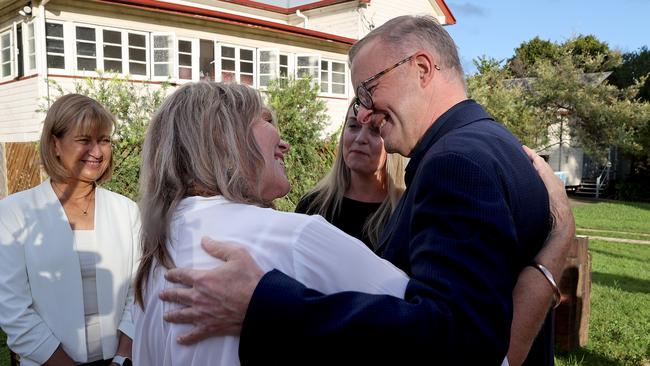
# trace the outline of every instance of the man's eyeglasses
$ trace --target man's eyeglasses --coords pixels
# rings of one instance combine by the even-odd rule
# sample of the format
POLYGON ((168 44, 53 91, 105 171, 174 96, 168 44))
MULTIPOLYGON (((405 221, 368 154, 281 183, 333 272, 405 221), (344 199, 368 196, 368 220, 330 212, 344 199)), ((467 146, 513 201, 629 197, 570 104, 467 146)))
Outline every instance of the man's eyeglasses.
MULTIPOLYGON (((415 55, 414 54, 401 60, 395 64, 372 76, 360 83, 356 90, 356 94, 357 94, 353 108, 354 115, 357 116, 360 105, 367 109, 372 109, 374 104, 371 94, 367 87, 368 84, 380 78, 389 72, 401 65, 411 60, 415 55)), ((434 66, 436 70, 440 70, 439 66, 435 65, 434 66)))

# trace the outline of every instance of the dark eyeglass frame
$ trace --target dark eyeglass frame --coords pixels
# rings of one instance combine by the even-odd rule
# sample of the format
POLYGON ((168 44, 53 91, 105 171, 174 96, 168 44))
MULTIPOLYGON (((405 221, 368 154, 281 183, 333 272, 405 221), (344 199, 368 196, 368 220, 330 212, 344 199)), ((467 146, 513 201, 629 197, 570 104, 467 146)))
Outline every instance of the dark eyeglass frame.
MULTIPOLYGON (((389 72, 403 64, 411 60, 416 54, 412 54, 389 67, 368 78, 360 83, 356 90, 356 94, 355 101, 353 105, 353 110, 354 116, 357 116, 360 105, 369 110, 373 109, 374 103, 372 96, 370 92, 367 87, 368 84, 380 78, 389 72)), ((434 64, 434 68, 437 70, 441 70, 439 66, 434 64)))

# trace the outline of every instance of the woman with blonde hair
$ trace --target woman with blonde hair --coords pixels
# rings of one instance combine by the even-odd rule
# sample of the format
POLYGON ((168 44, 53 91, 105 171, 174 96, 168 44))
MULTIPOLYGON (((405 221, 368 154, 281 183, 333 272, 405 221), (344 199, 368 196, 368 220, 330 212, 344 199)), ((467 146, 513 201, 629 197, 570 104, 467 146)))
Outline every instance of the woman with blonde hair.
POLYGON ((353 112, 354 101, 348 107, 334 162, 330 171, 314 188, 302 197, 296 207, 296 213, 319 214, 335 226, 362 241, 371 249, 376 248, 381 233, 405 189, 404 174, 407 158, 397 154, 387 154, 381 137, 377 127, 370 124, 360 124, 353 112))
POLYGON ((163 277, 170 268, 188 267, 194 270, 211 268, 222 264, 200 247, 201 238, 207 236, 224 241, 236 242, 248 249, 263 271, 279 270, 299 280, 309 287, 324 293, 354 291, 403 297, 408 278, 401 270, 375 255, 361 242, 345 234, 318 216, 310 216, 272 210, 272 201, 287 194, 290 188, 285 172, 284 157, 290 146, 280 137, 271 113, 264 105, 258 92, 244 85, 209 82, 187 83, 166 99, 151 121, 146 135, 143 153, 141 177, 142 243, 143 253, 134 286, 138 306, 135 311, 136 326, 134 348, 134 363, 141 365, 238 365, 239 337, 213 337, 193 346, 179 346, 176 339, 190 329, 186 325, 168 324, 163 321, 164 314, 180 307, 160 301, 158 294, 163 290, 174 286, 163 277))
POLYGON ((61 96, 50 108, 44 122, 40 143, 41 161, 50 178, 34 188, 11 195, 0 202, 0 325, 6 334, 9 348, 20 356, 21 365, 87 365, 130 364, 133 325, 130 312, 132 301, 130 284, 137 257, 140 224, 138 207, 129 199, 98 186, 111 177, 113 164, 111 146, 111 137, 115 127, 115 118, 95 100, 79 94, 61 96))

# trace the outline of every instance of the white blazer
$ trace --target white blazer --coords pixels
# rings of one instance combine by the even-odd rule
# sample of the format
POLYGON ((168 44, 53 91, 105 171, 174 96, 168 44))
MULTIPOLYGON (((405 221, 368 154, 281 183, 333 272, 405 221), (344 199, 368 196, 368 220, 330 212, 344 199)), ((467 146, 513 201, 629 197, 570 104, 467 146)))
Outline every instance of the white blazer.
MULTIPOLYGON (((9 347, 21 357, 21 365, 30 366, 43 364, 61 344, 66 353, 77 362, 87 362, 84 308, 81 273, 78 256, 73 249, 73 234, 66 215, 48 179, 37 187, 10 196, 0 201, 0 325, 6 334, 9 347)), ((140 220, 138 206, 128 198, 101 188, 96 188, 95 225, 96 246, 99 257, 96 270, 97 296, 104 360, 114 357, 118 345, 117 328, 132 339, 134 330, 131 312, 132 298, 131 283, 139 251, 140 220)))

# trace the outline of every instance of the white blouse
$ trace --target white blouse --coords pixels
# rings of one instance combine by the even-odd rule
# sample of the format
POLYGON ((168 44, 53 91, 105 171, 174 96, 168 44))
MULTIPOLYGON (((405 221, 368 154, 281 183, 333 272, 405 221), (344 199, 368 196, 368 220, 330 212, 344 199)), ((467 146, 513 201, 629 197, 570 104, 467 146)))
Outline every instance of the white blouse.
MULTIPOLYGON (((264 271, 277 269, 301 282, 308 287, 326 294, 343 291, 356 291, 374 294, 385 294, 403 298, 409 277, 389 262, 378 257, 360 241, 342 232, 319 216, 309 216, 231 202, 219 196, 209 198, 193 197, 184 199, 179 206, 172 223, 167 247, 176 266, 208 269, 217 266, 222 262, 205 253, 200 246, 202 236, 243 245, 264 271)), ((164 313, 179 306, 174 304, 164 303, 158 299, 158 293, 166 288, 175 286, 164 279, 165 268, 159 266, 152 269, 144 296, 145 312, 138 306, 134 305, 135 329, 133 351, 134 365, 238 365, 239 337, 212 337, 192 346, 179 346, 176 342, 177 336, 188 332, 192 326, 167 323, 163 319, 164 313)))

